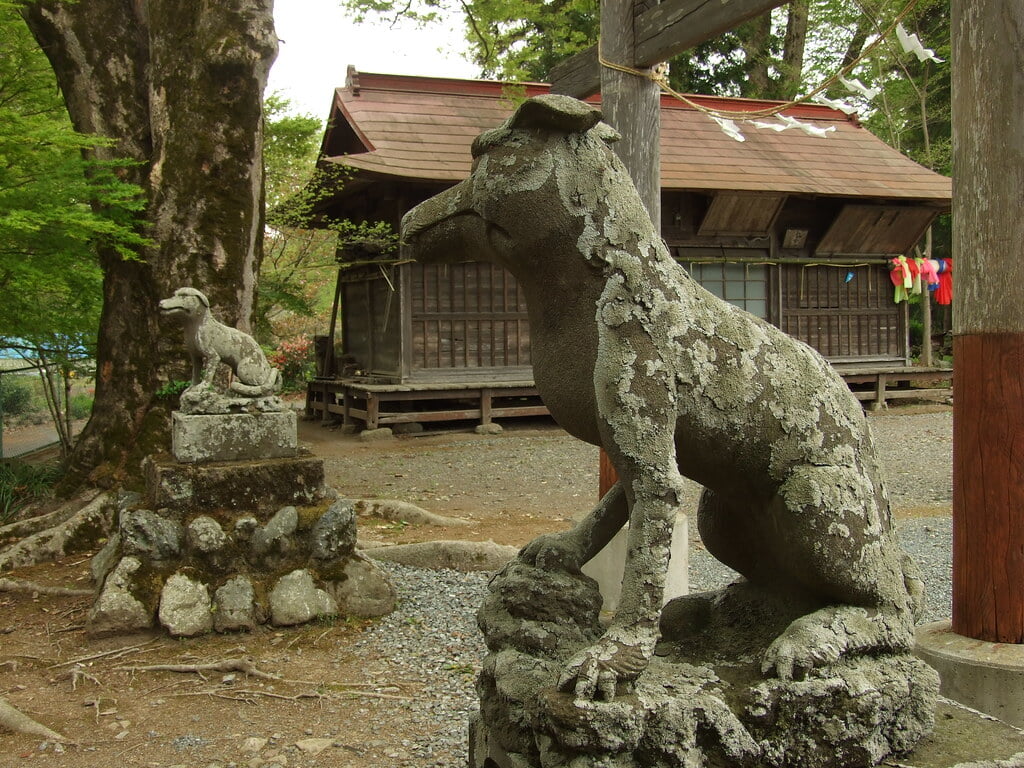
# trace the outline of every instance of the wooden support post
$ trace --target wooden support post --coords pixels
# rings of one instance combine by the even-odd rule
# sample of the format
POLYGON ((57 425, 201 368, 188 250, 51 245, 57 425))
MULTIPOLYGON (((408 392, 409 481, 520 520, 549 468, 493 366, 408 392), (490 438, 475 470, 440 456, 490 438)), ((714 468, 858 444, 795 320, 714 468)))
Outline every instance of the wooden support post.
POLYGON ((485 388, 480 389, 480 410, 481 414, 480 423, 486 425, 491 423, 493 389, 485 388))
POLYGON ((954 193, 953 197, 954 255, 957 264, 954 303, 953 632, 987 642, 1024 643, 1024 462, 1024 316, 1024 219, 1019 208, 1024 169, 1024 111, 1024 51, 1017 36, 1024 25, 1024 8, 1019 0, 993 0, 987 3, 953 0, 951 6, 953 78, 954 193))
POLYGON ((886 406, 886 399, 887 377, 885 373, 879 373, 876 378, 876 396, 874 406, 874 410, 884 410, 886 406))
MULTIPOLYGON (((653 80, 606 67, 601 67, 601 89, 604 120, 622 134, 622 139, 614 145, 616 153, 626 166, 656 227, 660 232, 660 88, 653 80)), ((635 67, 636 56, 634 21, 637 10, 634 0, 601 0, 601 51, 605 60, 631 68, 635 67)))
POLYGON ((329 406, 333 399, 333 395, 330 391, 330 385, 328 381, 324 381, 322 386, 321 415, 321 424, 326 424, 331 422, 332 418, 330 413, 329 406))
MULTIPOLYGON (((600 77, 604 120, 622 134, 621 140, 613 145, 616 153, 626 167, 656 227, 660 232, 660 88, 653 80, 602 66, 600 77)), ((633 0, 601 0, 601 53, 607 61, 632 68, 636 59, 634 24, 637 7, 633 0)), ((599 493, 602 497, 616 480, 615 471, 602 448, 599 493)))
POLYGON ((332 306, 332 312, 329 327, 329 334, 328 347, 325 353, 323 374, 325 378, 334 378, 334 354, 336 339, 336 324, 339 311, 340 299, 342 288, 342 269, 339 268, 337 278, 334 296, 332 306))
POLYGON ((379 400, 375 393, 370 392, 366 392, 366 426, 367 430, 373 430, 378 428, 379 424, 379 400))

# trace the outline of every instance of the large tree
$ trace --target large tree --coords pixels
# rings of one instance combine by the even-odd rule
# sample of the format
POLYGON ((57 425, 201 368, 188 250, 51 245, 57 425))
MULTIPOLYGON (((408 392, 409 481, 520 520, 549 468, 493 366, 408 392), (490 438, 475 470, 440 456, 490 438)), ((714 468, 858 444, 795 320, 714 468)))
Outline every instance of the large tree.
POLYGON ((87 2, 31 0, 21 5, 22 14, 53 67, 72 122, 78 131, 108 138, 111 144, 95 149, 97 159, 129 159, 123 176, 144 190, 147 204, 138 228, 155 243, 130 259, 116 248, 100 243, 97 251, 103 275, 103 303, 97 351, 97 380, 94 412, 69 462, 70 478, 106 484, 134 474, 142 455, 166 446, 166 417, 156 393, 167 374, 171 331, 160 328, 156 302, 182 285, 192 285, 208 294, 216 313, 228 323, 247 327, 261 255, 263 186, 261 125, 263 90, 277 49, 270 0, 222 0, 216 3, 183 3, 166 0, 91 0, 87 2))

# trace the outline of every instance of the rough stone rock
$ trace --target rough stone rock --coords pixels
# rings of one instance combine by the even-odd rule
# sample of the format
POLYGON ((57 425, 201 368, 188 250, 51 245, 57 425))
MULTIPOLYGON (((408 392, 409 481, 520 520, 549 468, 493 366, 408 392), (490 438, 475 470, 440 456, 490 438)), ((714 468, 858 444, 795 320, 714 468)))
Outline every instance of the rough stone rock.
POLYGON ((477 618, 489 650, 478 683, 482 712, 473 734, 474 768, 486 765, 486 760, 525 767, 595 765, 611 768, 668 768, 683 765, 712 765, 819 768, 865 768, 910 750, 932 729, 938 688, 937 674, 908 652, 842 657, 836 662, 808 671, 801 680, 785 680, 761 674, 760 661, 767 646, 808 605, 741 582, 718 592, 680 598, 667 606, 656 657, 633 685, 620 686, 614 698, 583 699, 555 688, 566 659, 589 644, 601 631, 596 608, 601 603, 595 585, 584 576, 569 571, 541 570, 515 560, 495 577, 477 618))
POLYGON ((442 526, 465 526, 473 524, 469 520, 439 515, 406 501, 390 499, 360 499, 353 503, 357 515, 361 517, 374 517, 413 524, 424 524, 442 526))
POLYGON ((192 520, 187 527, 187 540, 189 545, 193 550, 205 554, 211 554, 223 549, 227 541, 227 536, 218 522, 209 516, 201 516, 192 520))
POLYGON ((309 536, 311 558, 321 561, 329 561, 348 556, 352 551, 355 544, 356 534, 355 513, 352 503, 346 500, 340 500, 334 502, 314 524, 309 536))
POLYGON ((334 740, 329 738, 308 738, 297 741, 295 744, 299 751, 311 755, 317 755, 333 745, 334 740))
POLYGON ((235 532, 238 537, 246 540, 250 539, 253 534, 259 527, 259 521, 254 517, 250 516, 246 516, 236 519, 234 527, 235 532))
POLYGON ((387 440, 393 438, 394 434, 391 428, 384 427, 384 428, 371 429, 363 430, 358 436, 361 441, 368 442, 383 440, 387 440))
POLYGON ((121 542, 119 534, 113 533, 103 547, 93 556, 90 565, 90 572, 95 584, 101 584, 117 563, 121 553, 121 542))
POLYGON ((120 517, 119 530, 123 554, 138 556, 141 560, 160 562, 172 560, 180 556, 184 537, 184 530, 180 523, 145 509, 123 511, 120 517))
POLYGON ((205 585, 177 572, 170 576, 164 584, 161 594, 158 615, 161 624, 174 636, 190 637, 210 632, 213 628, 212 605, 208 589, 205 585))
POLYGON ((152 613, 130 591, 134 576, 141 567, 141 563, 137 558, 129 556, 122 558, 109 574, 97 599, 88 613, 86 622, 88 633, 95 635, 135 631, 150 628, 153 623, 152 613))
POLYGON ((274 586, 269 595, 271 621, 274 626, 287 626, 304 623, 320 616, 337 615, 338 606, 334 599, 325 591, 316 587, 310 572, 304 569, 299 569, 281 577, 274 586))
POLYGON ((479 435, 497 435, 502 434, 503 428, 500 424, 492 422, 487 424, 479 424, 474 428, 474 432, 479 435))
POLYGON ((244 753, 255 754, 262 750, 268 743, 268 739, 260 737, 248 737, 242 744, 240 750, 244 753))
POLYGON ((250 545, 253 556, 258 559, 277 559, 285 557, 295 549, 293 537, 298 525, 298 513, 296 507, 288 506, 282 508, 262 527, 255 530, 250 540, 250 545))
POLYGON ((251 580, 247 576, 238 575, 230 579, 215 591, 213 602, 213 628, 219 632, 223 632, 253 629, 259 623, 258 618, 255 594, 251 580))
POLYGON ((397 594, 388 576, 373 563, 357 555, 353 555, 344 566, 341 579, 329 582, 325 586, 327 593, 335 600, 339 613, 349 616, 372 618, 387 615, 395 609, 397 602, 397 594))

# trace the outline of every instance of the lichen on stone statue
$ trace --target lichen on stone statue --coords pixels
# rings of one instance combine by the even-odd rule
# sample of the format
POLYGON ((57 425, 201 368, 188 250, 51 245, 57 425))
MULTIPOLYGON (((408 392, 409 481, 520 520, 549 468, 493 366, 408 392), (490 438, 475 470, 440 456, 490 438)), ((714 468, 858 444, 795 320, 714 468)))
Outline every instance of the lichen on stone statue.
POLYGON ((494 579, 479 618, 490 652, 480 679, 481 713, 471 745, 474 764, 576 765, 580 755, 600 755, 600 765, 625 767, 715 763, 820 766, 867 766, 912 747, 932 726, 938 677, 909 653, 923 589, 915 566, 898 546, 871 436, 859 403, 829 364, 808 346, 705 291, 677 264, 656 231, 626 171, 608 146, 616 137, 593 106, 559 95, 529 99, 502 125, 476 138, 471 177, 408 212, 401 227, 405 254, 425 262, 491 260, 514 274, 528 301, 535 382, 551 414, 571 434, 604 448, 621 479, 591 514, 566 533, 539 537, 494 579), (682 475, 706 487, 696 515, 707 550, 745 577, 717 595, 682 598, 661 609, 672 529, 682 495, 682 475), (607 627, 598 622, 599 595, 580 569, 628 522, 628 553, 618 609, 607 627))
POLYGON ((281 386, 281 372, 271 366, 259 344, 248 334, 219 322, 212 316, 209 299, 201 291, 184 286, 175 291, 174 295, 159 302, 161 316, 180 322, 184 328, 184 341, 192 366, 191 386, 180 395, 181 412, 191 414, 219 414, 246 411, 268 412, 285 410, 286 406, 276 395, 281 386), (232 377, 225 390, 217 386, 218 369, 221 363, 229 367, 232 377))

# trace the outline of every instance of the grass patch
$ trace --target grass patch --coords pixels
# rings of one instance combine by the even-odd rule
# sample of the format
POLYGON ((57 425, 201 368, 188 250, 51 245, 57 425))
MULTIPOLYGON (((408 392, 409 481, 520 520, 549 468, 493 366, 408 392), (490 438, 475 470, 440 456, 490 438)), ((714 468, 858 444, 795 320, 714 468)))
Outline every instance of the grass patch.
POLYGON ((59 480, 63 473, 59 464, 53 463, 39 465, 16 461, 0 462, 0 525, 9 522, 23 509, 30 504, 50 496, 54 486, 59 480))

